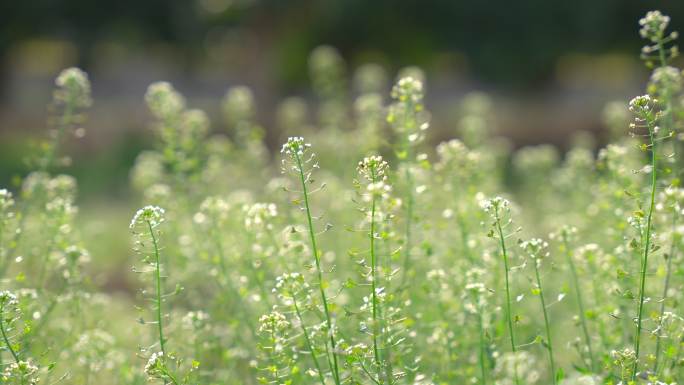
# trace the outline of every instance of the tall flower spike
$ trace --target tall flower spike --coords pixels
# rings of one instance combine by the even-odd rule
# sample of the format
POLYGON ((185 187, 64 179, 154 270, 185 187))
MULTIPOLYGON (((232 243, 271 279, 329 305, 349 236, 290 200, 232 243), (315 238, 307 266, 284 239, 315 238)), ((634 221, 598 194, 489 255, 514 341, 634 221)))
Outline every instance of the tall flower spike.
POLYGON ((678 33, 674 31, 668 34, 665 33, 670 21, 670 17, 663 14, 658 10, 648 12, 645 17, 639 20, 641 37, 648 40, 650 43, 643 47, 641 51, 641 56, 646 62, 647 66, 652 67, 656 61, 659 67, 663 67, 667 65, 668 61, 675 57, 679 54, 677 45, 667 45, 678 38, 678 33))

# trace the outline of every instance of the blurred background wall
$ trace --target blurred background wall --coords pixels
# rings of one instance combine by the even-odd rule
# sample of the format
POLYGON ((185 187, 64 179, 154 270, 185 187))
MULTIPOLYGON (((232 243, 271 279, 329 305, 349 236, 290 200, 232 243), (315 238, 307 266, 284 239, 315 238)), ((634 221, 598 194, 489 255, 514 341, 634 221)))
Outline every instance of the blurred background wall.
POLYGON ((368 62, 380 63, 392 74, 406 65, 419 65, 427 72, 428 106, 435 114, 435 138, 453 137, 451 123, 455 103, 468 91, 481 90, 493 95, 500 130, 520 145, 548 142, 564 147, 575 130, 591 131, 602 139, 601 110, 607 101, 627 99, 642 90, 649 73, 638 58, 642 42, 638 35, 638 20, 649 9, 659 9, 672 17, 672 30, 684 30, 684 1, 594 0, 553 1, 543 0, 414 1, 388 0, 144 0, 95 1, 91 0, 27 0, 0 2, 0 186, 11 184, 16 175, 23 175, 22 159, 28 137, 42 135, 54 77, 64 67, 76 65, 90 73, 95 103, 87 121, 88 136, 73 145, 75 163, 70 173, 77 175, 85 195, 106 194, 113 197, 126 195, 128 171, 137 153, 149 145, 149 118, 142 99, 146 88, 152 81, 169 80, 188 97, 190 106, 206 109, 214 121, 214 130, 223 130, 218 103, 228 87, 240 84, 252 87, 258 100, 259 118, 268 131, 269 146, 276 148, 279 135, 271 130, 276 101, 291 94, 310 98, 307 59, 312 49, 324 43, 337 47, 348 64, 349 78, 355 67, 368 62))

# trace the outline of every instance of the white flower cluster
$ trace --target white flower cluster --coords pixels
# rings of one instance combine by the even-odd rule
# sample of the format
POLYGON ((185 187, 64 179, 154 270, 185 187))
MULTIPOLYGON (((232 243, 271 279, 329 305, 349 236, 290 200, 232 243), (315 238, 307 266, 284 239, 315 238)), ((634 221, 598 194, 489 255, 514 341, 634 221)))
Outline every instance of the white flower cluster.
POLYGON ((470 149, 461 141, 457 139, 453 139, 448 141, 439 143, 436 149, 438 157, 438 161, 435 165, 435 170, 449 173, 457 176, 460 180, 474 175, 484 169, 491 168, 492 159, 484 156, 482 152, 470 149))
POLYGON ((150 206, 148 205, 138 210, 135 214, 130 223, 129 228, 132 229, 139 225, 145 225, 149 224, 153 228, 155 228, 165 221, 165 211, 163 208, 156 206, 150 206))
POLYGON ((210 319, 210 315, 204 311, 198 310, 200 311, 190 311, 183 317, 181 322, 184 328, 190 330, 199 330, 205 327, 210 319))
POLYGON ((160 377, 163 373, 162 372, 162 368, 164 364, 164 352, 154 352, 150 357, 144 368, 144 372, 151 378, 156 378, 160 377))
POLYGON ((529 385, 536 384, 539 380, 541 375, 538 370, 538 364, 535 356, 528 352, 523 350, 515 352, 508 352, 501 355, 500 359, 496 361, 495 372, 505 379, 499 384, 504 385, 513 384, 513 378, 520 378, 521 383, 529 385))
POLYGON ((209 131, 210 122, 208 117, 204 111, 197 109, 189 109, 182 114, 182 137, 185 142, 183 145, 197 141, 197 139, 206 136, 209 131))
POLYGON ((244 223, 246 228, 250 229, 255 228, 265 228, 269 229, 273 227, 270 220, 278 215, 277 206, 273 203, 256 203, 250 206, 245 206, 244 210, 245 212, 245 218, 244 223))
POLYGON ((524 241, 520 241, 519 244, 520 248, 528 254, 532 259, 537 260, 545 258, 549 256, 550 254, 548 250, 548 242, 545 241, 539 238, 534 238, 524 241))
POLYGON ((361 175, 371 182, 386 178, 386 172, 388 168, 388 163, 381 157, 383 156, 375 155, 373 156, 365 157, 363 160, 359 162, 357 166, 357 170, 359 173, 361 175))
POLYGON ((494 217, 500 216, 499 212, 510 212, 510 202, 506 199, 498 196, 493 198, 480 201, 480 205, 484 211, 494 217))
POLYGON ((647 93, 646 95, 637 96, 630 100, 628 109, 635 114, 640 117, 644 116, 652 111, 653 107, 657 100, 651 98, 647 93))
POLYGON ((272 311, 271 313, 262 315, 259 319, 259 333, 278 334, 280 331, 288 329, 290 327, 290 323, 283 314, 277 311, 272 311))
POLYGON ((14 202, 12 193, 6 189, 0 189, 0 213, 4 212, 14 205, 14 202))
MULTIPOLYGON (((285 273, 277 277, 275 286, 273 292, 278 294, 278 295, 283 301, 285 305, 291 305, 292 298, 302 292, 306 292, 308 297, 310 289, 310 286, 305 280, 303 275, 294 271, 293 273, 285 273)), ((309 302, 312 299, 308 298, 309 302)))
POLYGON ((371 156, 365 158, 358 163, 357 170, 360 176, 368 182, 366 185, 366 191, 369 195, 364 195, 364 200, 369 201, 373 197, 388 198, 392 188, 388 181, 387 171, 389 166, 387 162, 380 156, 371 156))
POLYGON ((684 189, 676 187, 667 187, 660 195, 660 202, 655 208, 661 211, 664 207, 675 211, 679 215, 684 215, 684 189))
POLYGON ((680 91, 682 84, 682 72, 677 68, 670 66, 663 66, 655 69, 654 70, 651 76, 650 81, 658 90, 663 90, 680 91))
POLYGON ((663 37, 664 32, 670 21, 670 17, 661 13, 660 11, 656 10, 654 11, 649 11, 643 18, 639 20, 639 24, 641 27, 639 32, 641 37, 656 42, 663 37))
POLYGON ((6 290, 0 292, 0 306, 4 307, 17 305, 18 303, 16 295, 6 290))
POLYGON ((391 93, 392 98, 400 102, 409 102, 415 104, 419 104, 423 99, 424 95, 422 82, 414 77, 408 76, 400 79, 393 87, 391 93))
POLYGON ((55 92, 55 99, 62 103, 72 103, 77 107, 83 108, 88 107, 92 104, 91 95, 91 86, 87 74, 80 69, 74 67, 63 70, 57 77, 55 82, 58 88, 55 92))
POLYGON ((33 385, 37 384, 39 380, 35 375, 38 372, 39 368, 30 361, 22 361, 17 362, 13 362, 5 367, 4 371, 2 373, 2 382, 4 383, 12 381, 12 379, 20 378, 22 384, 33 385))
POLYGON ((159 118, 163 118, 175 115, 181 112, 185 107, 185 101, 182 95, 176 91, 170 83, 166 82, 157 82, 150 85, 147 90, 145 96, 145 100, 149 108, 154 115, 159 118))
POLYGON ((311 147, 311 144, 305 142, 303 137, 289 137, 286 143, 283 144, 281 151, 281 153, 288 155, 292 157, 299 157, 303 156, 306 150, 311 147))
POLYGON ((219 196, 209 196, 202 201, 199 212, 194 215, 193 219, 196 224, 203 224, 207 223, 216 226, 220 225, 228 219, 231 208, 232 207, 228 200, 219 196))
POLYGON ((633 365, 637 359, 636 353, 633 349, 629 348, 625 348, 621 350, 612 350, 610 354, 613 361, 613 365, 621 368, 623 373, 627 372, 631 373, 633 365))
POLYGON ((255 100, 254 95, 250 88, 245 86, 236 86, 229 89, 226 94, 223 101, 223 111, 227 120, 233 124, 235 124, 252 118, 255 112, 255 100))

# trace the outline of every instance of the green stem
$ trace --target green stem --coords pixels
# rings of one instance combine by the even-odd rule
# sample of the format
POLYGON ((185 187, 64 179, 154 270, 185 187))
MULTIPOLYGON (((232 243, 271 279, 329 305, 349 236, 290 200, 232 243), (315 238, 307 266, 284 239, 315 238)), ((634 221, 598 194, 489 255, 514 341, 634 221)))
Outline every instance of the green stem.
POLYGON ((156 311, 158 330, 159 339, 161 352, 166 356, 165 347, 165 342, 163 334, 162 311, 161 284, 160 262, 160 258, 158 245, 157 241, 151 222, 147 221, 148 226, 151 237, 152 238, 155 255, 155 272, 156 294, 157 311, 156 311))
MULTIPOLYGON (((666 300, 670 285, 672 266, 672 262, 676 249, 676 244, 679 240, 677 235, 675 235, 676 231, 676 221, 678 214, 675 210, 672 220, 672 231, 673 237, 667 263, 665 280, 659 314, 659 319, 660 327, 662 327, 662 321, 665 310, 666 300)), ((653 372, 657 374, 658 372, 659 361, 661 346, 661 333, 659 332, 656 337, 655 359, 653 368, 653 372)))
POLYGON ((634 348, 636 359, 633 365, 632 381, 636 380, 638 365, 640 354, 640 348, 642 324, 643 311, 645 295, 646 271, 648 267, 648 260, 651 243, 652 218, 655 205, 655 200, 657 176, 657 158, 653 124, 649 122, 649 136, 651 148, 651 186, 649 208, 647 216, 647 220, 643 255, 641 267, 639 301, 635 339, 634 344, 634 348))
MULTIPOLYGON (((512 352, 516 353, 516 347, 511 310, 510 286, 508 256, 505 243, 505 239, 501 225, 501 220, 499 214, 499 208, 497 207, 495 211, 495 218, 496 226, 499 237, 502 256, 504 261, 505 275, 506 306, 507 323, 510 336, 510 341, 512 352)), ((517 368, 517 363, 514 364, 515 380, 516 385, 520 385, 520 383, 517 368)), ((517 360, 516 356, 513 360, 517 360)))
POLYGON ((167 369, 165 364, 162 365, 162 370, 163 374, 169 378, 172 382, 175 385, 179 385, 179 383, 177 380, 169 370, 167 369))
POLYGON ((586 319, 586 313, 584 308, 584 304, 576 268, 570 251, 568 239, 564 234, 562 239, 567 261, 570 268, 572 278, 579 310, 579 314, 580 322, 588 352, 592 371, 596 371, 596 368, 590 336, 588 330, 586 319))
MULTIPOLYGON (((372 194, 371 212, 370 229, 369 237, 371 262, 371 277, 372 299, 373 334, 373 346, 375 362, 378 368, 380 367, 380 356, 378 350, 378 344, 377 340, 378 334, 378 329, 377 310, 378 304, 376 290, 376 264, 377 264, 375 252, 375 224, 376 202, 376 197, 374 193, 370 193, 372 194)), ((374 185, 376 181, 375 174, 375 170, 371 168, 371 181, 374 185)))
POLYGON ((317 246, 313 225, 312 217, 309 203, 308 192, 301 159, 299 154, 296 154, 296 158, 303 194, 306 214, 311 245, 317 270, 318 284, 323 304, 332 352, 333 365, 332 372, 336 385, 340 385, 339 370, 336 349, 336 344, 327 298, 325 292, 320 261, 320 257, 317 246))
POLYGON ((315 350, 305 326, 303 317, 300 311, 294 292, 292 296, 293 304, 298 320, 304 336, 307 347, 311 353, 314 364, 315 367, 322 385, 325 385, 325 380, 318 361, 315 350))
POLYGON ((20 360, 17 354, 14 350, 10 342, 5 329, 4 320, 4 305, 0 306, 0 331, 2 334, 3 339, 7 347, 14 359, 17 364, 19 364, 20 360))
MULTIPOLYGON (((411 170, 411 164, 409 160, 405 166, 405 176, 407 184, 406 199, 407 203, 406 212, 405 235, 403 270, 402 274, 401 287, 405 285, 408 277, 410 264, 412 241, 412 233, 413 211, 414 200, 413 193, 413 180, 411 170)), ((409 151, 407 151, 407 157, 410 157, 409 151)))
POLYGON ((533 261, 537 286, 539 290, 539 296, 542 308, 544 319, 546 335, 548 344, 547 345, 552 376, 552 383, 555 385, 556 383, 556 373, 554 356, 553 351, 553 346, 549 321, 548 313, 546 305, 540 277, 538 264, 537 260, 533 261))
POLYGON ((484 328, 484 324, 482 310, 483 312, 483 306, 480 305, 478 312, 479 332, 480 354, 479 361, 481 373, 481 385, 486 385, 486 381, 487 375, 486 377, 485 359, 486 349, 484 328))
POLYGON ((57 133, 51 147, 50 147, 43 166, 45 171, 48 171, 51 167, 57 154, 58 148, 61 142, 67 127, 71 124, 73 118, 74 108, 74 102, 72 96, 65 104, 64 113, 57 129, 57 133))

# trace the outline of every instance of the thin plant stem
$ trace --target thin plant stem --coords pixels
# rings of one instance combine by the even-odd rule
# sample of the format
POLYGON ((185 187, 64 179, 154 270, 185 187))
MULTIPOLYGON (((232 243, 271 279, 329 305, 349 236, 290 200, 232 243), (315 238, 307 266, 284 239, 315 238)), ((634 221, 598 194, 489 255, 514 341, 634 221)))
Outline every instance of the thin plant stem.
MULTIPOLYGON (((374 193, 372 193, 370 231, 369 235, 371 264, 371 278, 372 300, 373 335, 373 346, 375 362, 378 368, 380 367, 380 357, 378 349, 378 327, 377 310, 378 304, 376 290, 376 265, 377 265, 375 249, 375 224, 376 202, 377 199, 374 193)), ((376 182, 375 171, 372 167, 371 170, 371 177, 373 185, 376 182)))
POLYGON ((632 381, 636 380, 640 350, 643 311, 645 296, 646 273, 648 266, 648 259, 651 245, 650 241, 651 239, 652 221, 655 204, 655 200, 657 176, 657 157, 655 135, 653 123, 649 122, 648 124, 651 155, 651 175, 650 198, 646 227, 642 262, 641 265, 640 280, 639 301, 635 339, 634 342, 634 348, 636 359, 633 365, 632 377, 632 381))
POLYGON ((325 385, 325 380, 323 376, 319 362, 308 332, 306 329, 303 318, 296 299, 293 293, 293 305, 301 328, 304 336, 307 347, 311 353, 314 364, 315 367, 322 385, 325 385))
MULTIPOLYGON (((406 148, 405 179, 406 179, 406 213, 404 255, 403 267, 401 283, 401 287, 405 286, 409 271, 411 254, 412 240, 412 232, 414 203, 413 190, 413 177, 411 167, 411 162, 412 158, 411 151, 411 144, 407 139, 406 148)), ((413 111, 415 107, 409 98, 407 102, 407 111, 413 111)), ((404 114, 404 127, 408 127, 407 118, 408 114, 404 114)))
POLYGON ((0 331, 2 334, 3 339, 6 345, 12 356, 17 364, 19 364, 20 360, 17 353, 16 353, 11 344, 7 335, 7 334, 4 323, 4 306, 3 304, 1 308, 0 306, 0 331))
POLYGON ((481 385, 487 385, 486 379, 487 379, 486 373, 485 362, 486 346, 485 342, 484 323, 482 311, 483 311, 483 306, 480 305, 478 311, 479 335, 479 361, 481 373, 481 385))
MULTIPOLYGON (((506 306, 507 323, 510 337, 511 350, 515 354, 517 350, 515 340, 511 310, 510 284, 509 273, 509 266, 508 257, 503 230, 501 226, 501 219, 499 213, 499 208, 497 207, 495 211, 495 219, 497 231, 499 236, 501 251, 504 263, 505 275, 506 306)), ((517 363, 514 363, 515 379, 516 385, 520 385, 520 383, 517 368, 517 363)))
MULTIPOLYGON (((666 301, 670 285, 672 269, 672 262, 676 249, 676 244, 679 240, 679 237, 675 235, 676 231, 676 225, 677 213, 675 212, 672 219, 672 231, 673 237, 670 248, 666 269, 666 273, 659 313, 659 318, 660 326, 662 326, 662 321, 665 310, 666 301)), ((653 372, 657 374, 658 370, 661 347, 661 333, 657 333, 656 340, 655 357, 653 369, 653 372)))
POLYGON ((405 235, 403 270, 401 284, 402 288, 406 284, 406 280, 408 276, 410 264, 412 241, 412 228, 414 204, 413 189, 413 179, 411 169, 410 171, 411 165, 408 161, 406 165, 405 176, 407 184, 406 201, 407 201, 406 212, 405 235))
POLYGON ((152 239, 155 255, 155 275, 156 297, 156 301, 157 307, 156 312, 158 331, 160 345, 160 349, 163 355, 166 356, 165 347, 165 342, 163 333, 162 310, 161 284, 160 261, 159 249, 157 239, 154 233, 154 230, 150 221, 147 221, 148 228, 152 239))
POLYGON ((541 278, 540 278, 538 262, 537 260, 533 261, 537 286, 539 290, 539 296, 544 318, 545 328, 547 340, 547 348, 548 352, 552 376, 552 383, 555 385, 556 383, 556 373, 552 339, 548 314, 547 308, 542 287, 541 278))
POLYGON ((575 264, 572 257, 567 236, 563 234, 562 240, 568 265, 570 268, 573 284, 578 305, 580 323, 584 337, 587 346, 591 370, 595 371, 596 369, 591 340, 588 330, 585 309, 577 272, 575 264))
POLYGON ((302 188, 309 234, 313 253, 317 270, 318 284, 323 304, 332 352, 333 367, 331 368, 336 385, 340 385, 339 370, 336 349, 336 343, 327 299, 324 286, 319 252, 317 246, 315 233, 314 233, 312 217, 309 202, 308 191, 307 187, 300 155, 296 153, 296 159, 302 188))

